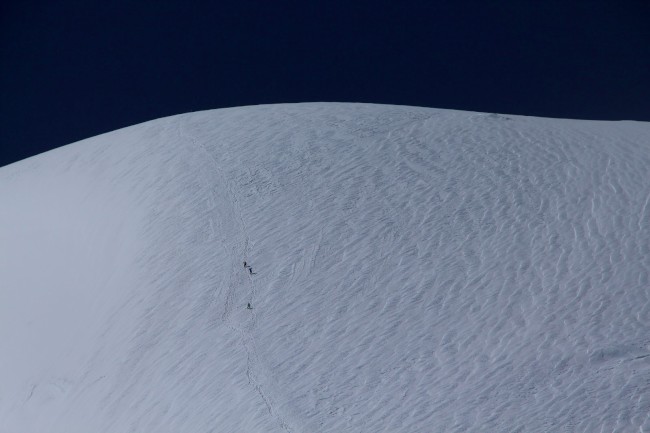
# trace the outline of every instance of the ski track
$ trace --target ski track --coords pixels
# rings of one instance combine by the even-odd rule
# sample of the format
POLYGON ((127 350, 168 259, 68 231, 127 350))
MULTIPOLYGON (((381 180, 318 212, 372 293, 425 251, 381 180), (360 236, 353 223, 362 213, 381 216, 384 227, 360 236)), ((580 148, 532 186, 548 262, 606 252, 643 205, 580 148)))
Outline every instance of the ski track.
MULTIPOLYGON (((259 359, 253 335, 257 324, 257 316, 255 310, 256 287, 254 277, 243 266, 244 261, 250 262, 249 239, 237 196, 233 189, 232 181, 225 178, 218 162, 203 144, 197 143, 196 139, 183 132, 182 119, 178 119, 178 130, 181 138, 188 139, 194 147, 199 147, 210 158, 222 183, 214 187, 226 186, 229 200, 236 218, 238 227, 236 242, 228 247, 232 261, 229 281, 222 319, 231 330, 239 335, 240 342, 246 353, 246 375, 249 383, 257 392, 267 409, 270 416, 274 418, 283 430, 290 433, 293 431, 275 405, 267 390, 260 383, 260 378, 258 372, 259 359), (253 309, 246 312, 250 314, 250 319, 240 323, 232 317, 234 307, 242 307, 235 304, 236 292, 243 289, 237 281, 242 272, 248 276, 247 280, 250 291, 249 302, 253 305, 253 309)), ((212 218, 209 225, 213 226, 212 218)))

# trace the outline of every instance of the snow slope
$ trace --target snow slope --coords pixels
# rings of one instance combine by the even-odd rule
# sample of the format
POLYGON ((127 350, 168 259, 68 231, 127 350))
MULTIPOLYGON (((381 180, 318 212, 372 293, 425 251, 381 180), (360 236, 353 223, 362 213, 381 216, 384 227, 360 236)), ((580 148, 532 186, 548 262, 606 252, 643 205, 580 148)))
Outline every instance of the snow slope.
POLYGON ((197 432, 650 432, 650 124, 559 120, 380 105, 319 103, 247 107, 200 112, 152 121, 79 142, 0 169, 0 432, 197 432), (243 267, 244 259, 253 266, 253 275, 243 267))

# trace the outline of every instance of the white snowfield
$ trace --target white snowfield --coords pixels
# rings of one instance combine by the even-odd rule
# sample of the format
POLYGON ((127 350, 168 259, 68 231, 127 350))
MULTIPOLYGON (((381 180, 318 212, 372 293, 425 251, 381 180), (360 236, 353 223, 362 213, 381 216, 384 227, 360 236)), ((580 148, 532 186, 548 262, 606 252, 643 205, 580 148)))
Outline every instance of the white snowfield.
POLYGON ((81 141, 0 169, 0 433, 419 432, 650 432, 650 123, 560 120, 381 105, 316 103, 246 107, 200 112, 156 120, 81 141))

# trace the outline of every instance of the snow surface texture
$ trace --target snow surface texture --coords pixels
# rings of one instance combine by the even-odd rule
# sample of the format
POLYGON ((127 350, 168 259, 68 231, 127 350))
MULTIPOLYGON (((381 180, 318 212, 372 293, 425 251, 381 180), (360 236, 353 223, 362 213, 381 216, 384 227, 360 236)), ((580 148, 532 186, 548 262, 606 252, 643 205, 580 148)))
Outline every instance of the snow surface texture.
POLYGON ((247 107, 194 113, 157 120, 82 141, 0 169, 0 433, 177 432, 650 432, 650 124, 559 120, 395 106, 320 103, 247 107))

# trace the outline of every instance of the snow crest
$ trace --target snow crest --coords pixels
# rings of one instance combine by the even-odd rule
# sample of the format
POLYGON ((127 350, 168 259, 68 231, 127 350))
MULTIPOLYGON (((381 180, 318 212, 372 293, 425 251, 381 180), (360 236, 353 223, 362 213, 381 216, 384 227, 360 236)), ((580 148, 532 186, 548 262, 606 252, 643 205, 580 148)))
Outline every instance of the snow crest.
POLYGON ((314 103, 247 107, 199 112, 152 121, 79 142, 0 169, 0 432, 463 432, 506 431, 533 432, 650 431, 650 126, 644 123, 575 121, 379 105, 314 103))

